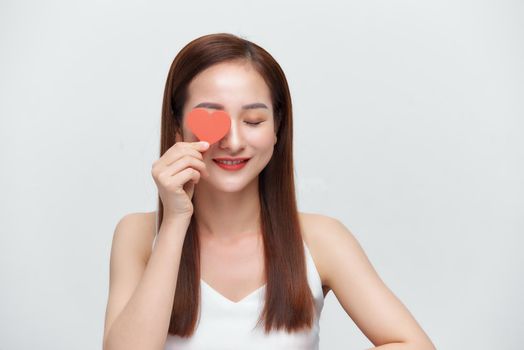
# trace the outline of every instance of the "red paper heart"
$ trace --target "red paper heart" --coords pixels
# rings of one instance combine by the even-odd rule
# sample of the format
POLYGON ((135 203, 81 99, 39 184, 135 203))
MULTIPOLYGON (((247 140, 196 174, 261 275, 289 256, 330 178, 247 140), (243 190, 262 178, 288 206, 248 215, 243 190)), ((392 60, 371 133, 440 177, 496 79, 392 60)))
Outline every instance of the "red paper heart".
POLYGON ((203 108, 195 108, 187 115, 187 126, 200 141, 207 141, 210 145, 216 142, 225 136, 229 131, 231 124, 231 120, 227 112, 223 111, 215 111, 211 113, 203 108))

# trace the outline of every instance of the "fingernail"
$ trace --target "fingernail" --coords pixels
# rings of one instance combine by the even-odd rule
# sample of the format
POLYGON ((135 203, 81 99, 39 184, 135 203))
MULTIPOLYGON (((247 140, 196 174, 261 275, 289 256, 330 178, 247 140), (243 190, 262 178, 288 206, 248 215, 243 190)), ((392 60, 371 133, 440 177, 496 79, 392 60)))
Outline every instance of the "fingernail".
POLYGON ((206 147, 209 147, 209 143, 205 141, 201 141, 201 143, 204 147, 208 148, 206 147))

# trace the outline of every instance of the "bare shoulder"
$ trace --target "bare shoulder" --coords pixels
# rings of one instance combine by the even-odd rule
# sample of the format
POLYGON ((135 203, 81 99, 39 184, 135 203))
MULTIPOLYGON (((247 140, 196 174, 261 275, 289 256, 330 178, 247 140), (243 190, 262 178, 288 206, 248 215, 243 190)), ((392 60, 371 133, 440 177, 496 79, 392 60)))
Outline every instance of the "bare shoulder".
POLYGON ((351 231, 338 219, 323 214, 299 212, 302 232, 306 243, 310 251, 318 271, 321 277, 322 284, 328 292, 332 287, 331 275, 333 270, 337 268, 333 266, 335 262, 332 258, 334 252, 342 247, 349 247, 350 251, 345 252, 350 255, 352 250, 356 250, 361 249, 359 245, 351 231))
POLYGON ((120 245, 125 245, 124 249, 127 250, 133 251, 141 256, 146 263, 150 255, 153 241, 155 236, 156 222, 156 211, 152 212, 140 212, 130 213, 123 216, 118 223, 113 240, 114 245, 116 241, 120 245))
POLYGON ((301 214, 301 220, 304 226, 303 233, 312 253, 317 268, 322 276, 323 284, 330 288, 345 311, 358 327, 375 346, 391 343, 404 343, 414 349, 436 349, 431 341, 406 307, 387 286, 378 274, 354 235, 340 220, 323 215, 315 214, 301 214))
POLYGON ((113 236, 111 249, 110 262, 110 280, 108 301, 106 309, 103 341, 106 342, 109 329, 130 298, 142 275, 149 257, 155 231, 156 217, 150 213, 130 213, 122 217, 116 225, 113 236))

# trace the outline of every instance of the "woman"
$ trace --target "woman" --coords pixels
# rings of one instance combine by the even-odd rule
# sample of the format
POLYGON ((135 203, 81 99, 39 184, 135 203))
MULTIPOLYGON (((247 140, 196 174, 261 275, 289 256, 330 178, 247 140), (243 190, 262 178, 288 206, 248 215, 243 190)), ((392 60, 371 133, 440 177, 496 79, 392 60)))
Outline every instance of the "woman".
POLYGON ((272 56, 256 44, 230 34, 221 33, 201 37, 187 44, 174 59, 166 83, 162 114, 160 158, 153 164, 152 175, 159 191, 159 207, 156 212, 130 214, 121 219, 115 230, 111 252, 110 285, 104 332, 104 349, 318 349, 319 327, 318 323, 325 295, 332 289, 346 312, 371 341, 382 349, 434 349, 432 343, 409 312, 382 282, 351 232, 338 220, 327 216, 298 212, 295 197, 292 149, 292 105, 285 75, 272 56), (216 143, 204 146, 187 126, 187 116, 195 107, 210 111, 226 111, 231 121, 228 133, 216 143), (242 163, 230 165, 226 159, 236 159, 242 163))

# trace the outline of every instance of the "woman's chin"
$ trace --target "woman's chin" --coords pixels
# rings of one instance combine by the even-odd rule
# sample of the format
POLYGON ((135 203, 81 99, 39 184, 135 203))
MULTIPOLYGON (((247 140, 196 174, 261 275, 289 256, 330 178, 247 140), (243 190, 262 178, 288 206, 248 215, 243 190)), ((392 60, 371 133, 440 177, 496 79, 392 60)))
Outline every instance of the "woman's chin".
POLYGON ((202 184, 201 188, 203 187, 207 190, 222 192, 227 193, 234 193, 239 192, 245 190, 248 184, 243 181, 234 181, 226 182, 214 181, 207 179, 201 179, 198 184, 202 184))

